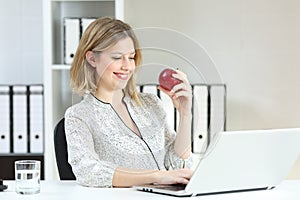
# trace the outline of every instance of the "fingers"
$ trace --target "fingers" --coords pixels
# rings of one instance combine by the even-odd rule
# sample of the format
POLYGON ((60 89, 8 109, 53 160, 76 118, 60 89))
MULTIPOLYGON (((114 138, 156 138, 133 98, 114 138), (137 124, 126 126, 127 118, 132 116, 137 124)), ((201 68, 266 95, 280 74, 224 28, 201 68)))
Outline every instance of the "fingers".
POLYGON ((175 170, 179 172, 182 177, 188 179, 188 180, 192 177, 193 173, 193 171, 187 168, 183 168, 181 169, 175 170))
POLYGON ((172 74, 173 77, 180 80, 185 83, 189 83, 188 79, 186 74, 179 70, 176 70, 177 73, 172 74))
POLYGON ((191 178, 193 174, 193 171, 189 169, 179 169, 174 171, 176 172, 178 177, 177 176, 176 182, 179 183, 183 184, 187 184, 191 178))
POLYGON ((179 178, 176 182, 176 184, 186 184, 184 185, 188 184, 189 180, 188 180, 184 178, 179 178))
POLYGON ((191 87, 186 75, 182 72, 178 70, 176 70, 177 74, 172 74, 174 78, 178 79, 182 81, 182 83, 178 84, 173 87, 171 91, 175 92, 183 90, 187 91, 191 91, 191 87))
POLYGON ((185 73, 181 72, 183 71, 176 70, 177 73, 172 74, 173 77, 177 79, 182 81, 182 83, 180 83, 174 86, 171 91, 169 91, 165 89, 160 86, 158 86, 158 89, 170 95, 171 94, 179 90, 185 89, 186 90, 192 89, 190 88, 190 84, 185 73))
POLYGON ((177 178, 182 178, 187 180, 191 180, 190 179, 192 176, 193 175, 193 171, 187 168, 181 168, 183 169, 179 169, 172 171, 179 177, 177 178))
POLYGON ((186 99, 186 100, 190 101, 192 98, 192 90, 190 86, 191 85, 185 85, 184 83, 180 83, 182 84, 179 84, 173 87, 173 88, 170 92, 171 96, 170 97, 174 100, 180 97, 185 97, 186 99))
POLYGON ((173 101, 174 106, 178 109, 181 108, 180 104, 185 104, 187 108, 186 110, 190 110, 188 108, 191 103, 192 95, 192 89, 190 84, 185 73, 181 72, 183 71, 176 70, 177 73, 172 74, 173 77, 181 81, 182 82, 176 85, 169 91, 159 86, 158 89, 162 91, 170 97, 173 101))
MULTIPOLYGON (((191 94, 192 90, 190 85, 187 85, 183 83, 181 83, 179 84, 174 86, 170 92, 172 93, 176 93, 178 97, 179 96, 186 96, 185 94, 191 94), (179 93, 182 92, 184 93, 179 93), (181 94, 183 95, 180 95, 181 94)), ((190 95, 186 95, 188 96, 190 95)))
POLYGON ((178 184, 176 183, 183 184, 187 184, 192 176, 193 172, 192 170, 185 168, 181 169, 179 169, 167 171, 160 171, 155 175, 159 175, 155 178, 156 180, 155 184, 156 183, 161 184, 178 184))
POLYGON ((171 92, 165 89, 160 86, 159 86, 156 88, 162 91, 170 96, 171 94, 171 92))

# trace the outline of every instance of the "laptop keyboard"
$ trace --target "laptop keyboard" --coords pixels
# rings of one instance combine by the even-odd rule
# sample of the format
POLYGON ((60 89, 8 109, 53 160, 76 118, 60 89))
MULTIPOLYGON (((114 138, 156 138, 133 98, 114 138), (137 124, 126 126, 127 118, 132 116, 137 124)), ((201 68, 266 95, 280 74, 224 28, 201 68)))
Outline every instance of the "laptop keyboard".
POLYGON ((174 191, 180 191, 185 189, 186 185, 182 184, 175 184, 173 185, 151 185, 147 186, 150 187, 158 189, 162 189, 174 191))

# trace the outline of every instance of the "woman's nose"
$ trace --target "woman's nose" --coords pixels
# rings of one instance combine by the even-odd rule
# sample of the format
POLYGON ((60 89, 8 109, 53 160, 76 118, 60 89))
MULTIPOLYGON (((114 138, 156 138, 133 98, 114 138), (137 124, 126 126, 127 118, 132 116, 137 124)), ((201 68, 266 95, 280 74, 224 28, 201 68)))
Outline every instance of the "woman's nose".
POLYGON ((121 69, 125 71, 128 71, 129 69, 130 64, 130 60, 127 58, 123 58, 122 61, 122 65, 121 69))
POLYGON ((121 66, 121 70, 126 71, 128 71, 129 70, 127 66, 123 65, 121 66))

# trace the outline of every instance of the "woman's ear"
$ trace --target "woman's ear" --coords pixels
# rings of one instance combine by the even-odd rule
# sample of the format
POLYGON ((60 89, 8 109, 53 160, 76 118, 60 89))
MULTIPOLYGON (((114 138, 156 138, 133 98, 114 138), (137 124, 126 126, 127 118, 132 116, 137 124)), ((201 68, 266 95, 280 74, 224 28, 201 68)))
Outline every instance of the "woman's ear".
POLYGON ((96 66, 96 61, 95 54, 91 51, 87 51, 85 55, 87 61, 91 66, 95 68, 96 66))

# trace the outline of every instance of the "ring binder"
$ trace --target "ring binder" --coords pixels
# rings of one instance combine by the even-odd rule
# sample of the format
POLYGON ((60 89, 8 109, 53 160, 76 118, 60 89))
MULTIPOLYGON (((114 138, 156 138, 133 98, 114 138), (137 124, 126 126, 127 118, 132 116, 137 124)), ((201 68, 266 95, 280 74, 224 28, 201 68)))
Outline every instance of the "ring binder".
POLYGON ((13 151, 15 153, 27 153, 28 149, 27 150, 28 140, 27 129, 28 131, 27 122, 27 86, 16 85, 14 86, 13 87, 13 117, 13 148, 14 146, 13 151))
POLYGON ((81 18, 81 28, 82 32, 81 30, 81 35, 82 35, 89 25, 95 20, 97 19, 95 18, 91 18, 93 17, 89 18, 81 18))
POLYGON ((209 118, 208 111, 208 87, 205 85, 195 85, 193 88, 193 126, 192 147, 192 151, 195 153, 204 153, 207 148, 208 144, 207 140, 208 128, 208 116, 209 118))
POLYGON ((161 100, 166 113, 167 113, 167 120, 169 125, 174 129, 175 129, 175 115, 174 117, 175 112, 174 111, 175 109, 172 102, 171 98, 167 95, 165 93, 161 92, 160 95, 161 100))
POLYGON ((80 38, 80 18, 64 18, 64 52, 64 60, 65 64, 70 64, 74 61, 73 60, 80 38))
POLYGON ((43 145, 44 132, 43 111, 43 86, 41 85, 33 85, 29 86, 29 120, 30 140, 30 153, 43 153, 44 150, 43 145))
POLYGON ((210 85, 209 90, 210 88, 211 108, 211 112, 210 116, 211 120, 210 127, 210 138, 213 139, 214 139, 216 134, 225 129, 225 104, 224 100, 225 102, 226 89, 224 85, 218 84, 214 84, 216 85, 210 85))
POLYGON ((10 89, 8 85, 1 85, 0 88, 0 153, 9 153, 10 151, 10 89))

